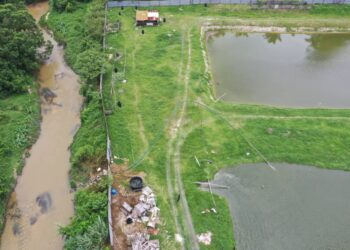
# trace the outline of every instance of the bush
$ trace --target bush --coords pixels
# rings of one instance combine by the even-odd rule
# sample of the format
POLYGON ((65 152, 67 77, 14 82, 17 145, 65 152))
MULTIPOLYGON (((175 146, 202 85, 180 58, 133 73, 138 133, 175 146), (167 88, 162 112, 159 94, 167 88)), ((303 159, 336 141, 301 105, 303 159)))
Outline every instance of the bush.
MULTIPOLYGON (((92 1, 90 0, 82 0, 78 1, 70 0, 51 0, 51 5, 55 11, 59 12, 60 13, 64 12, 64 11, 68 12, 72 12, 76 10, 77 8, 77 2, 84 2, 86 3, 92 1)), ((25 0, 28 1, 38 1, 36 0, 25 0)))
POLYGON ((94 81, 100 73, 103 62, 103 55, 99 50, 95 49, 92 48, 81 53, 77 56, 77 60, 75 64, 75 68, 77 69, 81 79, 87 83, 94 83, 94 81))
POLYGON ((101 250, 108 236, 108 229, 107 224, 100 218, 102 217, 98 217, 92 225, 87 228, 86 233, 69 238, 65 243, 65 249, 70 250, 101 250))
POLYGON ((75 196, 75 215, 71 222, 68 226, 60 228, 60 233, 64 235, 68 240, 73 237, 76 237, 80 235, 83 235, 89 231, 90 226, 96 223, 96 220, 101 219, 104 221, 107 221, 107 207, 108 201, 107 197, 106 190, 99 192, 92 191, 88 189, 84 189, 78 191, 75 196))

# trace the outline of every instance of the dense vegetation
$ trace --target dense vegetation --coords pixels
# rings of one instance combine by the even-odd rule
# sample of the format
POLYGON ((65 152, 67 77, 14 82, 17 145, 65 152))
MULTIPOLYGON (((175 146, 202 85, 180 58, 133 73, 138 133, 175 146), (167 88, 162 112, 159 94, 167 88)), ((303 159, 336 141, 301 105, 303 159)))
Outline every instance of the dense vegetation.
POLYGON ((33 19, 27 12, 23 3, 18 3, 18 1, 13 1, 13 3, 6 3, 0 2, 0 107, 0 185, 0 232, 3 228, 4 224, 4 216, 8 197, 14 185, 16 173, 20 172, 24 162, 24 150, 32 145, 37 137, 40 121, 39 103, 38 99, 37 88, 34 78, 41 62, 50 52, 50 46, 46 44, 47 50, 39 53, 37 49, 45 45, 43 38, 33 19))
POLYGON ((81 126, 74 139, 71 149, 71 158, 72 166, 70 174, 71 182, 71 187, 78 190, 75 195, 75 214, 68 226, 61 228, 60 232, 66 238, 65 249, 69 250, 84 249, 101 249, 104 245, 108 236, 107 215, 107 180, 103 180, 101 184, 85 187, 89 181, 91 173, 96 171, 98 167, 105 166, 106 136, 98 89, 98 78, 104 58, 102 50, 102 40, 104 16, 103 2, 97 0, 90 3, 74 2, 75 12, 67 5, 64 10, 59 7, 64 1, 52 0, 51 5, 51 11, 48 21, 41 19, 41 24, 46 26, 54 32, 55 39, 65 45, 65 58, 74 71, 78 73, 81 79, 81 90, 85 98, 84 108, 81 114, 81 126))
POLYGON ((107 215, 107 204, 108 202, 106 193, 107 185, 107 181, 102 181, 103 183, 93 189, 89 188, 79 190, 75 195, 75 214, 71 222, 68 226, 61 228, 61 232, 66 238, 65 249, 70 250, 77 250, 102 249, 108 236, 107 215))
POLYGON ((0 95, 5 96, 15 93, 24 93, 32 84, 32 74, 38 70, 40 63, 51 50, 46 51, 46 53, 39 53, 38 48, 44 46, 44 39, 33 18, 29 15, 24 7, 19 4, 4 4, 0 6, 0 42, 1 46, 0 53, 0 95))

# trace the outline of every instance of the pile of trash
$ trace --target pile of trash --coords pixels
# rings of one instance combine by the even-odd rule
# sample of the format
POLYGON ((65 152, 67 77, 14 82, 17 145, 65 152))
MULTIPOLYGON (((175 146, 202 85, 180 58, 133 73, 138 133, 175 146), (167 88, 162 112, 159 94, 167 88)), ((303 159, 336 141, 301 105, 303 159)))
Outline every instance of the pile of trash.
POLYGON ((154 235, 158 234, 157 224, 161 223, 160 222, 159 215, 160 209, 156 205, 156 198, 151 188, 147 186, 142 189, 142 193, 139 198, 139 202, 133 207, 125 201, 123 202, 122 207, 123 212, 126 216, 126 223, 129 224, 136 222, 142 223, 147 226, 147 234, 143 233, 138 233, 127 235, 128 240, 128 244, 131 245, 133 250, 144 250, 142 249, 156 250, 160 249, 158 240, 149 240, 149 236, 150 234, 154 235))
POLYGON ((143 233, 135 233, 137 234, 129 235, 127 236, 128 244, 132 246, 131 249, 134 250, 160 250, 160 247, 159 240, 149 240, 150 235, 143 233))

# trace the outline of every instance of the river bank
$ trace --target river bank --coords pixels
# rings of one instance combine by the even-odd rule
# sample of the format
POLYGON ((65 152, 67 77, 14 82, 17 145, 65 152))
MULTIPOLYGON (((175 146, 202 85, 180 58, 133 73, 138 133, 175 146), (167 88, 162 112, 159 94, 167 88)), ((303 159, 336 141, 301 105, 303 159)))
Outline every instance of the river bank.
MULTIPOLYGON (((9 213, 13 215, 8 217, 1 242, 1 249, 62 249, 63 241, 58 232, 58 226, 67 224, 73 213, 73 207, 72 196, 70 192, 68 173, 70 168, 70 154, 69 147, 80 124, 79 116, 82 103, 82 98, 79 92, 78 76, 64 63, 63 50, 46 31, 42 30, 45 39, 51 41, 53 48, 51 56, 41 68, 39 74, 42 99, 41 109, 42 119, 40 135, 37 141, 31 149, 21 176, 18 178, 16 187, 9 204, 9 213), (51 239, 46 241, 42 239, 51 239)), ((37 21, 47 12, 49 7, 47 2, 28 6, 28 11, 37 21)))

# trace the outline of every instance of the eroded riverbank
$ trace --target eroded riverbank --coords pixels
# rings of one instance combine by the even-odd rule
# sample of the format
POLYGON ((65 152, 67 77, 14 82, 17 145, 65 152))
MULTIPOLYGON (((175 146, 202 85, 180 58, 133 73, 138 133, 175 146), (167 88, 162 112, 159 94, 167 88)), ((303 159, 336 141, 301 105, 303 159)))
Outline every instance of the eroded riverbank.
MULTIPOLYGON (((21 176, 17 179, 17 185, 9 203, 9 208, 6 225, 1 241, 1 250, 22 249, 62 249, 63 241, 58 233, 58 226, 67 224, 73 213, 73 204, 69 186, 70 153, 69 148, 75 133, 80 124, 80 111, 83 99, 79 92, 79 77, 64 63, 63 50, 46 31, 42 30, 46 40, 50 40, 53 45, 53 50, 49 59, 40 69, 39 77, 42 96, 42 119, 40 136, 30 151, 30 156, 27 160, 21 176)), ((48 2, 28 6, 29 13, 38 21, 49 9, 48 2)))

